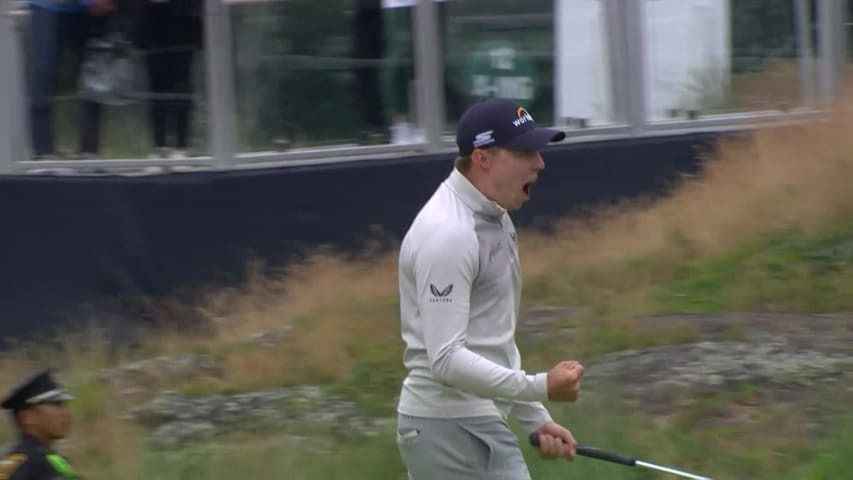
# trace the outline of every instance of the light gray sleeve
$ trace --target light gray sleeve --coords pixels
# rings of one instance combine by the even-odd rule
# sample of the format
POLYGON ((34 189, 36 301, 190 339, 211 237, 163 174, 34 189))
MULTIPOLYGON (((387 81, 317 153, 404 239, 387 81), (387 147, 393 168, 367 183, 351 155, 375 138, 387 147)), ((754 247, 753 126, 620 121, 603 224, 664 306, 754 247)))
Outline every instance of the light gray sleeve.
POLYGON ((540 429, 545 423, 553 421, 549 413, 541 402, 532 402, 516 401, 513 404, 509 415, 516 419, 527 433, 531 433, 540 429))
POLYGON ((535 401, 547 399, 547 373, 528 375, 524 371, 508 369, 469 350, 466 346, 466 339, 469 316, 471 286, 478 270, 478 241, 473 231, 453 226, 447 226, 434 229, 427 238, 421 239, 421 247, 415 257, 415 271, 419 310, 422 316, 425 345, 433 374, 438 380, 464 391, 488 398, 535 401))

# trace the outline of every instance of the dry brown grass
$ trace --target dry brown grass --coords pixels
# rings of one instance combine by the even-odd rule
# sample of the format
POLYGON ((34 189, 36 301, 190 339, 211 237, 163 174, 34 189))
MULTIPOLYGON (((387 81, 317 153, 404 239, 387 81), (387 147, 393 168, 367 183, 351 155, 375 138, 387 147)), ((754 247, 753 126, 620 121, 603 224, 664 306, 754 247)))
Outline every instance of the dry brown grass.
POLYGON ((732 78, 730 96, 728 109, 735 111, 788 110, 800 105, 802 100, 800 72, 800 66, 798 60, 782 59, 777 59, 770 62, 758 71, 739 74, 732 78))
POLYGON ((119 478, 127 476, 127 472, 140 472, 143 459, 145 433, 142 428, 119 419, 124 414, 117 399, 105 391, 102 396, 103 401, 97 403, 98 410, 86 416, 76 412, 72 435, 69 444, 61 450, 71 458, 76 469, 81 472, 85 472, 89 478, 119 478))
POLYGON ((260 267, 252 268, 248 282, 242 288, 214 291, 204 300, 200 308, 208 318, 216 322, 219 339, 225 341, 284 325, 305 316, 322 316, 346 306, 370 299, 393 297, 396 293, 396 256, 391 254, 368 261, 348 261, 341 256, 330 252, 318 252, 286 270, 265 274, 260 267))
POLYGON ((212 292, 199 308, 217 326, 215 338, 206 340, 206 344, 223 347, 247 341, 254 334, 284 328, 289 329, 281 348, 251 349, 238 349, 226 356, 226 375, 221 381, 223 385, 251 387, 280 382, 297 382, 308 381, 323 383, 339 379, 356 363, 362 352, 373 345, 393 343, 391 337, 396 331, 396 255, 388 254, 367 260, 351 261, 329 252, 317 252, 292 268, 266 275, 257 267, 244 288, 212 292))
POLYGON ((685 179, 673 195, 650 207, 630 205, 603 212, 592 222, 567 221, 556 235, 522 237, 523 258, 529 276, 568 270, 606 271, 609 266, 640 258, 655 258, 664 263, 672 263, 683 257, 720 252, 732 249, 747 238, 776 228, 796 225, 808 231, 839 219, 853 209, 853 112, 841 110, 826 122, 761 130, 753 135, 721 142, 715 152, 708 153, 704 173, 698 177, 685 179))

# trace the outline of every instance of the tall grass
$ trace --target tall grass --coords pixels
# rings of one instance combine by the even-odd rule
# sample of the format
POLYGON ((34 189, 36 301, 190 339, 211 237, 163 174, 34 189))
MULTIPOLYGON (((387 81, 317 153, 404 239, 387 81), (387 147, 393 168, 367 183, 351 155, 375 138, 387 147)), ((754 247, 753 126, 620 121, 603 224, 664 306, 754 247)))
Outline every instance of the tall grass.
POLYGON ((530 298, 541 301, 581 304, 609 301, 614 296, 638 291, 642 286, 673 279, 686 262, 735 251, 758 236, 782 230, 796 230, 806 235, 818 235, 832 229, 836 223, 850 218, 853 208, 853 136, 848 134, 853 115, 849 110, 841 110, 824 122, 764 129, 751 134, 721 141, 714 151, 705 153, 706 162, 701 176, 685 179, 672 196, 651 206, 645 204, 622 206, 601 212, 590 220, 568 220, 555 236, 525 237, 523 257, 527 271, 530 298))

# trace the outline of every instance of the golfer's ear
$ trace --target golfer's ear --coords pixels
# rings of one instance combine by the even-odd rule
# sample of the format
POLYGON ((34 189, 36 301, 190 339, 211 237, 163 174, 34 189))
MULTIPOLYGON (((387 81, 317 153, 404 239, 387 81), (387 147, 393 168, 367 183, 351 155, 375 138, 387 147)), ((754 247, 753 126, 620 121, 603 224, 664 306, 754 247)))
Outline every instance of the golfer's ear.
POLYGON ((491 161, 490 156, 488 150, 484 149, 477 148, 472 151, 471 156, 471 163, 482 169, 487 170, 489 169, 491 161))

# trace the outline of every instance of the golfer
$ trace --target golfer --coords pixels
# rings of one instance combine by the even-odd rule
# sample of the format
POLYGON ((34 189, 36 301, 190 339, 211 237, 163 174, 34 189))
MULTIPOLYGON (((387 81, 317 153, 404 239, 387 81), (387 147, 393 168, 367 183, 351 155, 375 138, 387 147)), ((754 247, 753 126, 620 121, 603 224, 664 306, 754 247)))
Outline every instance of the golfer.
POLYGON ((576 401, 580 390, 583 367, 576 361, 562 361, 546 373, 527 374, 523 369, 514 337, 521 295, 521 279, 516 232, 508 212, 519 209, 530 198, 532 187, 545 166, 539 150, 550 142, 564 139, 564 132, 535 127, 534 119, 524 108, 508 100, 494 99, 471 106, 460 119, 456 139, 459 153, 455 167, 418 213, 403 240, 399 260, 399 284, 402 338, 405 343, 404 364, 409 372, 402 385, 398 406, 397 445, 411 480, 500 479, 522 480, 531 478, 516 439, 506 420, 512 416, 527 433, 539 432, 539 453, 545 458, 574 458, 576 443, 571 433, 553 421, 541 401, 576 401))

